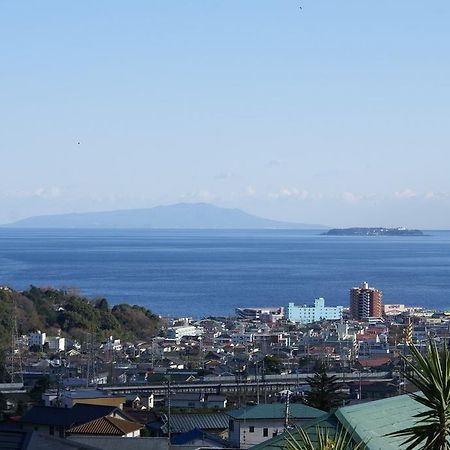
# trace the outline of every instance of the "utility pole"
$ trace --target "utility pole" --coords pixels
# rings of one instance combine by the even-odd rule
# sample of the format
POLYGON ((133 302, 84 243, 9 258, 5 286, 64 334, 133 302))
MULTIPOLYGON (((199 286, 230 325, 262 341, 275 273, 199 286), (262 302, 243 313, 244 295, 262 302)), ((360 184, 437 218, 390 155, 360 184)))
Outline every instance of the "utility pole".
POLYGON ((154 370, 155 364, 155 341, 156 337, 152 337, 151 342, 151 363, 152 371, 154 370))
POLYGON ((290 405, 290 396, 291 392, 288 390, 287 389, 286 395, 285 406, 284 425, 284 430, 287 431, 289 427, 289 423, 290 405))
POLYGON ((266 381, 265 374, 265 362, 263 358, 262 363, 263 363, 262 374, 263 387, 264 393, 264 402, 267 403, 267 387, 265 381, 266 381))
POLYGON ((358 370, 359 380, 359 399, 361 402, 362 398, 362 388, 361 373, 361 369, 358 370))
POLYGON ((171 440, 171 376, 169 373, 168 378, 168 391, 167 395, 168 405, 168 418, 167 422, 168 434, 169 447, 170 446, 171 440))
POLYGON ((240 373, 238 368, 236 371, 236 384, 238 399, 238 408, 242 407, 241 406, 241 400, 240 383, 240 373))
POLYGON ((96 370, 96 356, 95 341, 95 337, 93 327, 88 334, 87 353, 87 358, 86 381, 86 388, 88 388, 90 384, 90 379, 92 378, 97 386, 98 380, 96 370))
POLYGON ((258 405, 260 402, 260 393, 259 382, 258 365, 258 361, 256 361, 255 364, 255 377, 257 392, 256 391, 257 396, 257 400, 256 401, 258 405))
POLYGON ((12 300, 11 323, 11 343, 10 350, 9 371, 11 383, 23 383, 23 371, 22 362, 21 351, 18 332, 17 319, 17 303, 15 298, 13 296, 12 300))

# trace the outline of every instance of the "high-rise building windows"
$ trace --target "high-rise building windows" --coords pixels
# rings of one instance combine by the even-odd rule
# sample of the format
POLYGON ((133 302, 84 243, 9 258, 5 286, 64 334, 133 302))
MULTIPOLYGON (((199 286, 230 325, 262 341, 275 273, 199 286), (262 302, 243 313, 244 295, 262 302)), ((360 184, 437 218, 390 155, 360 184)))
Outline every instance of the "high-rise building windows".
POLYGON ((357 320, 364 320, 370 317, 381 317, 383 312, 382 299, 382 292, 379 290, 369 286, 367 282, 363 282, 360 287, 355 287, 350 290, 350 313, 353 318, 357 320))

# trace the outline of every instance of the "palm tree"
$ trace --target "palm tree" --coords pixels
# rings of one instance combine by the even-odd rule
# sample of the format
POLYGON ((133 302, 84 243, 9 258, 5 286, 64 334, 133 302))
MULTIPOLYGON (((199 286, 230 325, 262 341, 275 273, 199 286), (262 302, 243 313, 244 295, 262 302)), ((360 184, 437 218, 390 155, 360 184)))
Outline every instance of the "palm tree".
POLYGON ((347 450, 351 449, 356 450, 363 450, 365 447, 365 443, 361 442, 357 444, 353 444, 352 437, 343 427, 333 438, 330 434, 328 428, 322 428, 318 426, 316 429, 316 438, 317 444, 315 444, 306 431, 302 429, 297 430, 300 436, 300 440, 289 432, 286 438, 287 450, 347 450))
POLYGON ((418 419, 416 425, 399 431, 387 434, 394 436, 404 436, 408 438, 402 443, 409 446, 405 450, 420 448, 424 450, 450 450, 450 444, 448 440, 450 436, 450 355, 447 345, 444 345, 442 350, 438 351, 436 343, 430 340, 427 349, 427 353, 424 357, 414 345, 409 345, 412 361, 403 355, 401 356, 405 363, 404 377, 422 392, 410 394, 413 399, 425 406, 426 410, 413 416, 418 419))
POLYGON ((310 406, 320 409, 324 411, 329 411, 342 405, 346 397, 346 395, 341 392, 342 385, 338 381, 337 376, 329 376, 326 371, 325 365, 322 364, 312 377, 305 378, 310 386, 311 390, 305 394, 305 403, 310 406))

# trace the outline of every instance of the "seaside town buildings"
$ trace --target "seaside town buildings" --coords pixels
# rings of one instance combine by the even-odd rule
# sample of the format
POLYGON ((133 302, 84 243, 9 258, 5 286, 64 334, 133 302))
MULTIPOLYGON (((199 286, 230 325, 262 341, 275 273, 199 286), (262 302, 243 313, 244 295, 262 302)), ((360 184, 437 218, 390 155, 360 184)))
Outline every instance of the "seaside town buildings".
POLYGON ((361 286, 350 289, 350 313, 352 318, 358 320, 365 320, 371 318, 380 318, 383 314, 383 300, 382 292, 376 288, 370 287, 367 282, 363 282, 361 286))
POLYGON ((254 308, 249 307, 245 308, 236 308, 235 312, 238 318, 248 320, 260 320, 263 322, 276 322, 284 317, 284 307, 260 307, 254 308))
MULTIPOLYGON (((84 442, 92 448, 114 448, 114 439, 131 439, 133 449, 158 444, 160 449, 175 450, 177 445, 213 446, 217 448, 269 448, 272 444, 281 448, 278 439, 286 429, 286 394, 290 402, 288 426, 300 425, 305 428, 324 417, 320 410, 315 418, 307 414, 302 400, 309 388, 307 380, 318 366, 325 364, 329 373, 337 377, 346 395, 345 406, 329 418, 336 423, 345 415, 358 421, 352 406, 365 405, 362 411, 372 414, 371 404, 390 406, 389 397, 398 398, 410 388, 398 373, 399 354, 404 354, 410 341, 421 348, 431 338, 442 344, 450 339, 450 315, 389 303, 377 318, 370 314, 355 320, 348 309, 333 307, 327 312, 324 299, 318 298, 311 307, 299 307, 292 303, 285 310, 280 306, 269 308, 241 308, 246 312, 232 317, 166 319, 159 334, 143 341, 132 342, 112 336, 87 344, 59 334, 54 330, 38 331, 22 337, 23 383, 0 384, 0 393, 7 399, 0 414, 15 416, 20 408, 23 419, 18 422, 19 432, 34 432, 52 438, 84 442), (45 376, 50 385, 42 393, 40 406, 29 395, 45 376), (65 341, 64 349, 50 344, 46 331, 65 341)), ((357 291, 381 292, 365 283, 357 291)))
POLYGON ((288 304, 288 320, 297 323, 305 324, 317 322, 323 320, 339 320, 342 318, 343 308, 342 306, 330 307, 326 307, 324 298, 316 298, 313 306, 297 306, 292 302, 288 304))

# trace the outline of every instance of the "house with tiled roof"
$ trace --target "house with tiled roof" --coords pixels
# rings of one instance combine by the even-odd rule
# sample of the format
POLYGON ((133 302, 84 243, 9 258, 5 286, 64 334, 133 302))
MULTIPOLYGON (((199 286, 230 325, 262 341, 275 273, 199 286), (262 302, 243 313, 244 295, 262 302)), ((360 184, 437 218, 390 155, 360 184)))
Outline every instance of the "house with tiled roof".
POLYGON ((144 426, 144 425, 117 417, 105 416, 83 424, 71 428, 66 432, 71 435, 104 436, 117 436, 129 438, 140 436, 140 431, 144 426))
POLYGON ((39 406, 35 406, 28 411, 19 421, 21 428, 25 430, 38 431, 41 433, 53 436, 65 437, 67 430, 77 425, 86 423, 101 417, 108 416, 131 420, 121 409, 110 406, 105 406, 81 404, 77 404, 72 408, 66 408, 39 406))

